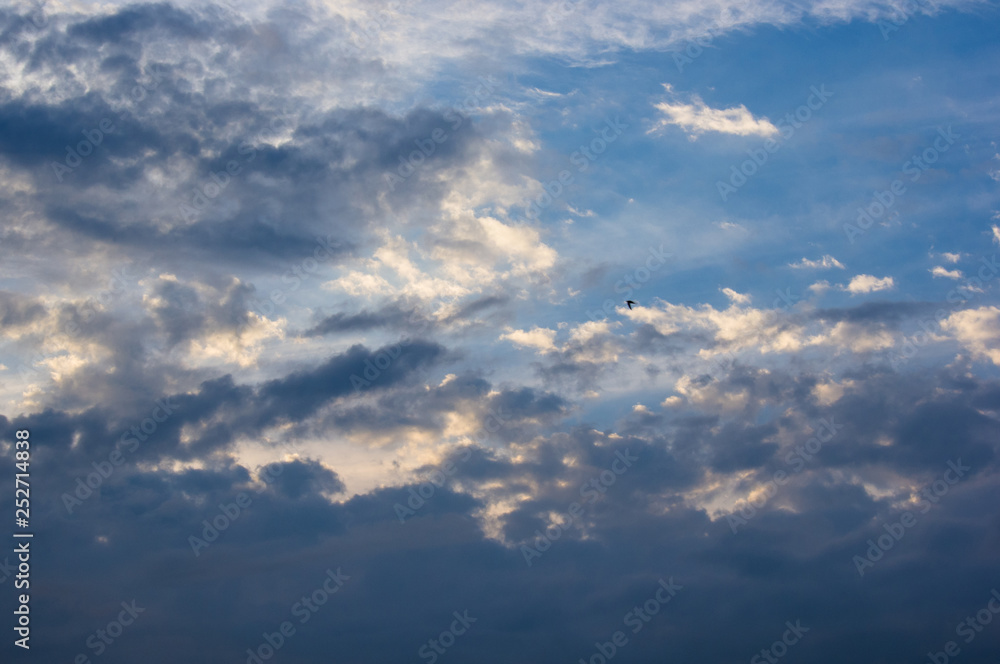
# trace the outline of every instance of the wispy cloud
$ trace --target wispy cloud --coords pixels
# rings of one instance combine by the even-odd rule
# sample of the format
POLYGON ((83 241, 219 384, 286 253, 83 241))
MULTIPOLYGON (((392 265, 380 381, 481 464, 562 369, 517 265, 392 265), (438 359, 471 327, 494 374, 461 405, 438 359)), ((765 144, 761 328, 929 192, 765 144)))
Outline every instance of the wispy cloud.
POLYGON ((963 278, 963 273, 959 270, 948 270, 941 266, 934 266, 931 271, 934 278, 940 277, 958 280, 963 278))
POLYGON ((740 305, 745 305, 751 303, 751 297, 748 295, 740 293, 730 288, 726 287, 719 290, 726 295, 733 304, 740 305))
POLYGON ((682 100, 680 95, 674 92, 671 84, 663 84, 668 93, 668 99, 653 105, 663 117, 646 133, 654 133, 670 126, 677 126, 686 131, 692 139, 706 132, 711 132, 744 136, 752 136, 771 137, 779 133, 779 129, 766 118, 757 118, 743 105, 722 109, 711 108, 696 94, 691 95, 688 101, 682 100))
POLYGON ((812 260, 804 258, 795 263, 790 263, 789 266, 796 269, 828 269, 832 268, 845 269, 845 266, 835 258, 829 255, 824 255, 820 260, 812 260))

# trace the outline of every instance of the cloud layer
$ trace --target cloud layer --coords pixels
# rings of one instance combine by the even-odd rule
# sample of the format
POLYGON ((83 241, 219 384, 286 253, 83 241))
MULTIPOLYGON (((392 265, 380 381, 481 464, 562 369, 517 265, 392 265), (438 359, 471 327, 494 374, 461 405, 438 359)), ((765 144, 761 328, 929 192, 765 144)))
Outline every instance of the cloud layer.
MULTIPOLYGON (((962 663, 993 662, 997 623, 957 631, 986 607, 997 584, 1000 321, 994 102, 997 12, 985 3, 780 2, 578 3, 138 3, 13 4, 0 11, 0 258, 0 456, 14 468, 19 430, 31 432, 31 649, 41 662, 600 661, 614 647, 622 661, 738 662, 766 653, 813 662, 890 662, 960 648, 962 663), (806 121, 786 115, 824 83, 837 93, 806 121), (955 151, 931 147, 948 131, 959 137, 955 151)), ((4 615, 14 616, 16 555, 0 554, 4 615)))

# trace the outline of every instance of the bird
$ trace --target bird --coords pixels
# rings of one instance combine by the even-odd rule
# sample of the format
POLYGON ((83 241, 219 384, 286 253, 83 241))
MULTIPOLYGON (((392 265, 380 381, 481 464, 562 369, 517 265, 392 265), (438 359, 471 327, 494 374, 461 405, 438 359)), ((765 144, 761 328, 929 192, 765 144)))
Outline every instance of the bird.
POLYGON ((626 303, 628 306, 629 310, 632 310, 632 305, 638 304, 636 302, 631 300, 627 300, 626 303))

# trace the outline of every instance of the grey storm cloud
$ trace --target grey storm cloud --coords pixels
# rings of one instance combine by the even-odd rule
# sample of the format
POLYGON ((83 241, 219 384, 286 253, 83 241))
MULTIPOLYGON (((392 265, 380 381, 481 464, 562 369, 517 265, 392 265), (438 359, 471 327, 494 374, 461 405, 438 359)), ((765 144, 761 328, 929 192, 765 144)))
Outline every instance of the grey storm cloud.
POLYGON ((44 306, 15 292, 0 291, 0 324, 5 328, 9 328, 21 326, 36 320, 45 314, 44 306))
MULTIPOLYGON (((925 614, 904 592, 915 576, 927 581, 940 606, 959 613, 974 598, 969 588, 991 559, 988 549, 959 545, 978 538, 975 515, 997 490, 992 456, 964 456, 970 431, 959 429, 947 440, 934 431, 920 433, 920 445, 937 450, 912 477, 927 482, 955 456, 974 469, 863 578, 856 574, 850 558, 900 512, 887 500, 876 501, 858 486, 838 484, 825 471, 836 468, 836 444, 818 458, 810 481, 788 486, 784 498, 795 501, 797 512, 768 507, 739 534, 678 497, 705 469, 675 438, 611 440, 584 428, 551 438, 524 460, 512 463, 478 453, 457 466, 461 491, 445 486, 428 499, 427 509, 400 525, 392 506, 410 496, 409 486, 376 490, 331 504, 318 493, 343 490, 335 471, 308 461, 286 462, 272 484, 257 488, 246 469, 222 459, 203 471, 130 470, 123 480, 102 487, 100 499, 68 518, 54 498, 41 501, 40 535, 52 544, 39 552, 51 589, 78 588, 69 604, 83 610, 62 618, 63 629, 48 640, 48 653, 73 653, 114 607, 125 588, 103 581, 112 571, 155 619, 136 623, 134 637, 117 643, 114 657, 169 661, 177 629, 198 637, 203 648, 193 661, 237 657, 283 620, 292 605, 329 566, 340 566, 352 579, 321 611, 323 630, 305 626, 287 652, 303 660, 334 651, 344 661, 405 659, 458 606, 487 621, 491 629, 469 634, 466 653, 484 661, 549 661, 567 650, 586 652, 597 634, 618 630, 623 614, 640 604, 662 575, 684 586, 671 619, 651 623, 633 642, 637 658, 651 657, 669 641, 679 660, 734 659, 754 647, 762 634, 794 616, 816 632, 799 647, 810 661, 833 661, 881 650, 877 636, 899 632, 918 657, 948 632, 939 627, 922 634, 900 630, 898 619, 919 623, 925 614), (529 569, 517 548, 486 537, 472 515, 483 503, 470 495, 500 483, 510 491, 539 482, 543 489, 504 518, 506 536, 529 543, 548 526, 544 514, 564 512, 573 501, 586 501, 579 490, 613 464, 618 451, 638 460, 587 508, 581 531, 570 526, 529 569), (186 538, 242 491, 253 503, 196 559, 186 538), (704 620, 714 620, 728 637, 706 644, 699 629, 704 620), (396 640, 386 640, 362 626, 397 620, 396 640), (872 631, 866 635, 837 616, 862 615, 872 631), (519 646, 504 646, 500 634, 519 633, 519 646), (73 572, 79 564, 91 571, 83 579, 73 572), (568 454, 580 460, 571 467, 562 461, 568 454), (653 499, 669 509, 648 509, 653 499), (951 573, 937 573, 946 560, 951 573)), ((9 421, 53 440, 71 422, 49 412, 42 422, 9 421)), ((40 596, 37 614, 51 620, 66 606, 62 593, 40 596)), ((204 386, 205 397, 219 403, 227 390, 204 386)), ((973 398, 997 388, 983 383, 971 388, 973 398)), ((941 415, 945 422, 962 423, 964 412, 941 415)), ((715 437, 720 448, 733 442, 725 430, 715 437)), ((873 467, 897 467, 892 461, 872 459, 873 467)), ((709 428, 713 422, 692 420, 688 426, 709 428)))
MULTIPOLYGON (((175 412, 158 426, 145 447, 150 455, 161 458, 193 459, 226 451, 238 435, 260 431, 264 428, 308 418, 331 401, 356 394, 350 376, 364 373, 368 362, 386 352, 388 348, 369 350, 359 344, 310 370, 300 370, 257 386, 237 385, 229 375, 203 382, 195 392, 188 394, 167 394, 150 400, 137 412, 112 414, 97 406, 76 415, 60 414, 52 409, 4 421, 8 431, 23 428, 38 431, 47 438, 52 449, 73 452, 57 462, 66 469, 86 469, 94 459, 108 456, 114 449, 131 444, 137 446, 136 438, 144 439, 136 425, 148 416, 148 411, 162 398, 175 412), (186 444, 180 442, 180 431, 187 425, 201 428, 195 439, 186 444), (48 431, 57 415, 61 423, 55 431, 48 431)), ((387 370, 366 390, 374 393, 400 385, 412 375, 443 358, 444 348, 434 343, 415 341, 405 347, 387 370)))

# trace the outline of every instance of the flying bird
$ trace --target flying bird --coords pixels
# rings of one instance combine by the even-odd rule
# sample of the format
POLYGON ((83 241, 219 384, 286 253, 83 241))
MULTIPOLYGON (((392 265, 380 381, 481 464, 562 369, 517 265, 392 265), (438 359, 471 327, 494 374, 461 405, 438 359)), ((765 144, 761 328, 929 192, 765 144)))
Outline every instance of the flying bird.
POLYGON ((638 304, 636 302, 631 300, 627 300, 626 303, 628 306, 629 310, 632 310, 632 305, 638 304))

